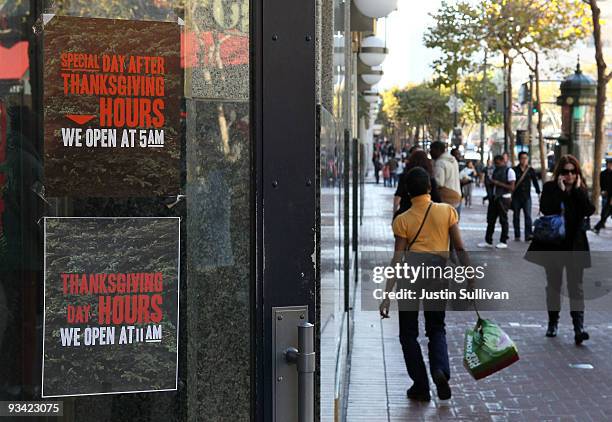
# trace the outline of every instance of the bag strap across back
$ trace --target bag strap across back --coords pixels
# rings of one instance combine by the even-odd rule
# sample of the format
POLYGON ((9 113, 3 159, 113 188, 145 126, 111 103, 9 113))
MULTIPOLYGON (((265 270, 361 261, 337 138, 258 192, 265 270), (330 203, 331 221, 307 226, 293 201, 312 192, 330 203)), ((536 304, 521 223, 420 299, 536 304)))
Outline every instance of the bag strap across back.
POLYGON ((432 206, 433 202, 430 202, 422 221, 418 230, 414 237, 406 249, 406 251, 409 251, 416 241, 421 232, 429 213, 432 206))
POLYGON ((518 187, 527 176, 531 168, 529 165, 526 170, 523 173, 519 179, 516 183, 515 186, 518 187))

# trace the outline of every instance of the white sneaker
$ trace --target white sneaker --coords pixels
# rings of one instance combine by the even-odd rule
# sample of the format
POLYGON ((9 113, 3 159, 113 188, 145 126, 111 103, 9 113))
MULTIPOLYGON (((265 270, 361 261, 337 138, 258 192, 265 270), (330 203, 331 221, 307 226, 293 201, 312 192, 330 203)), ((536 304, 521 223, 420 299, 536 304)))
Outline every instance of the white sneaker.
POLYGON ((508 247, 509 246, 505 243, 501 242, 496 245, 497 250, 498 249, 507 249, 508 247))
POLYGON ((493 248, 493 244, 491 244, 486 242, 482 242, 477 245, 480 248, 493 248))

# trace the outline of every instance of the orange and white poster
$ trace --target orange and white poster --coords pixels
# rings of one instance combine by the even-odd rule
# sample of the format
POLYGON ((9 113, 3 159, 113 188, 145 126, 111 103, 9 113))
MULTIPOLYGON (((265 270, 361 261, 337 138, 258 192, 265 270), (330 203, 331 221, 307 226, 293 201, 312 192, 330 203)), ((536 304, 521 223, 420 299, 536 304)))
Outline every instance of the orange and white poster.
POLYGON ((145 197, 178 194, 180 180, 180 113, 182 93, 182 79, 180 61, 180 26, 176 23, 53 16, 44 26, 44 141, 45 194, 51 197, 145 197))

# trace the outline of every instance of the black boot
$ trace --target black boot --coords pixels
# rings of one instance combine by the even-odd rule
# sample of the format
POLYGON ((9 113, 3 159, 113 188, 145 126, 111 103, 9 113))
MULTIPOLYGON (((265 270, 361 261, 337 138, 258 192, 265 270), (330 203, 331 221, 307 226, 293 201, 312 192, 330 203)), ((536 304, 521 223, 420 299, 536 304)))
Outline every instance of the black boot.
POLYGON ((446 374, 441 370, 437 369, 432 375, 433 380, 436 385, 437 389, 438 396, 440 400, 447 400, 451 398, 451 391, 446 374))
POLYGON ((429 387, 421 387, 414 385, 407 390, 407 397, 412 400, 424 402, 430 402, 431 398, 429 387))
POLYGON ((559 316, 559 311, 550 311, 548 312, 549 316, 548 328, 546 332, 546 337, 556 337, 557 333, 559 316))
POLYGON ((570 312, 572 319, 574 328, 575 336, 575 345, 581 345, 585 340, 589 340, 589 334, 585 331, 583 326, 584 316, 584 311, 572 311, 570 312))

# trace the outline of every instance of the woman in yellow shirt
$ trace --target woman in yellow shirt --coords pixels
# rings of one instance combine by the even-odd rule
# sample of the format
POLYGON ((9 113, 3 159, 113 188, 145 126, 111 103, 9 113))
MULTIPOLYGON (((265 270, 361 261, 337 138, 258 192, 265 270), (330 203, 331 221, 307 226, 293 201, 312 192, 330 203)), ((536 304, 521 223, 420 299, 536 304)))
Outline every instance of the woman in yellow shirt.
MULTIPOLYGON (((461 264, 466 266, 470 263, 461 236, 458 224, 459 218, 456 210, 452 205, 432 203, 429 193, 431 188, 429 176, 424 169, 417 167, 406 173, 406 179, 413 206, 393 221, 393 230, 395 237, 395 251, 391 267, 403 261, 407 250, 423 256, 427 255, 439 258, 448 258, 451 243, 456 251, 461 264)), ((444 401, 452 396, 449 384, 450 371, 445 328, 445 303, 438 301, 434 304, 424 302, 425 329, 429 342, 428 346, 431 375, 437 388, 438 397, 444 401)), ((413 381, 413 385, 407 392, 407 396, 411 399, 422 401, 431 401, 428 378, 418 339, 418 310, 403 311, 399 310, 400 340, 409 376, 413 381)), ((386 298, 380 305, 380 313, 383 318, 389 318, 390 299, 386 298)), ((393 291, 396 279, 387 279, 386 292, 393 291)))

